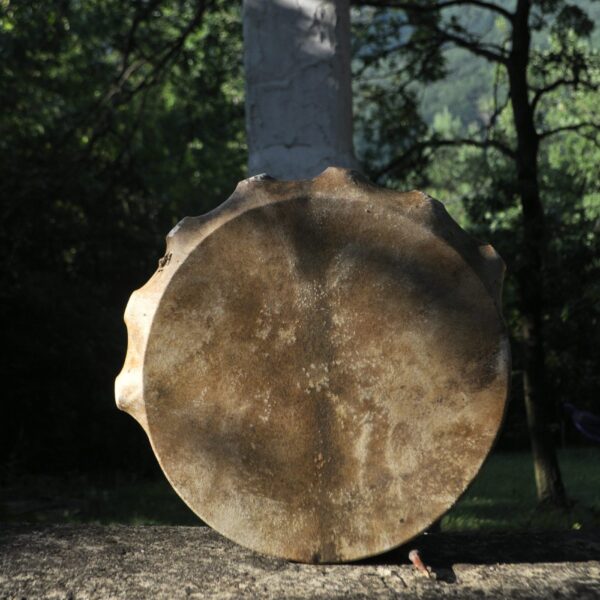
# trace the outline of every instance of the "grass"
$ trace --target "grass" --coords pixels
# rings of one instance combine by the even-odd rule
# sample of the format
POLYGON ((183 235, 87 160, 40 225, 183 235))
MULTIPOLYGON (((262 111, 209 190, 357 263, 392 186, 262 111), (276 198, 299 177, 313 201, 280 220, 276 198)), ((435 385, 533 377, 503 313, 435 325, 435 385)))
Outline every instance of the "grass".
POLYGON ((180 499, 165 479, 151 480, 139 480, 133 477, 117 474, 112 480, 75 476, 68 478, 25 476, 11 482, 0 496, 0 522, 71 523, 119 524, 138 525, 196 525, 201 524, 198 518, 180 499))
MULTIPOLYGON (((600 448, 581 448, 561 451, 559 457, 565 484, 573 505, 569 511, 537 510, 531 458, 527 453, 499 453, 491 456, 467 492, 442 520, 442 530, 449 531, 548 529, 576 529, 600 527, 600 448)), ((0 495, 0 521, 26 521, 40 523, 96 523, 197 525, 201 522, 178 497, 165 480, 142 481, 123 476, 104 483, 81 476, 62 479, 37 476, 14 479, 4 486, 0 495)))
POLYGON ((500 453, 490 456, 468 491, 442 519, 442 531, 551 529, 576 529, 600 527, 600 448, 579 448, 559 451, 559 460, 565 486, 572 505, 568 511, 546 509, 542 510, 537 507, 532 459, 529 453, 500 453))

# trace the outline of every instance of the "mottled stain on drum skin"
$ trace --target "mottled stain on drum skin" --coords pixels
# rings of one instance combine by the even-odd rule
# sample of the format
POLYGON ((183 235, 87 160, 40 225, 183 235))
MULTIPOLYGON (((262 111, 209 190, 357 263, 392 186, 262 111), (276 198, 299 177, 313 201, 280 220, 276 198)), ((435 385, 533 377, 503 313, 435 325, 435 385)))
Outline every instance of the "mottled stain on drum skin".
POLYGON ((230 201, 205 217, 183 220, 169 238, 168 259, 128 309, 129 357, 116 389, 122 407, 135 415, 146 429, 163 470, 180 495, 205 521, 230 538, 256 550, 304 562, 339 562, 376 554, 412 538, 450 507, 475 475, 492 444, 503 416, 508 384, 509 354, 498 301, 501 272, 494 250, 484 250, 456 226, 440 204, 417 191, 403 194, 375 187, 352 172, 330 168, 313 181, 248 180, 240 183, 230 201), (143 319, 135 307, 144 305, 143 319))

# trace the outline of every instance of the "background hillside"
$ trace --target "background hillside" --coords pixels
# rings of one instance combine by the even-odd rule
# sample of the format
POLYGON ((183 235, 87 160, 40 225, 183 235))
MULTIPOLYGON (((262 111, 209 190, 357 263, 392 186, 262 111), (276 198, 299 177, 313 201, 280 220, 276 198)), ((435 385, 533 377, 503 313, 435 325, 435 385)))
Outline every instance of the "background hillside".
MULTIPOLYGON (((419 100, 420 112, 427 123, 431 124, 436 114, 447 111, 465 127, 471 123, 481 121, 481 106, 489 97, 489 92, 493 84, 495 73, 495 67, 484 59, 476 56, 463 49, 457 48, 449 48, 444 53, 447 71, 447 75, 443 80, 434 82, 419 88, 419 100)), ((489 41, 500 42, 505 38, 500 23, 491 12, 472 7, 463 7, 459 10, 448 11, 449 15, 454 15, 471 31, 489 41)), ((600 23, 600 3, 593 0, 581 0, 577 3, 584 9, 596 24, 600 23)), ((591 37, 591 45, 600 49, 600 27, 596 26, 591 37)), ((534 37, 534 46, 545 47, 548 43, 547 36, 542 33, 534 37)), ((513 7, 514 1, 498 0, 498 4, 509 8, 513 7)))

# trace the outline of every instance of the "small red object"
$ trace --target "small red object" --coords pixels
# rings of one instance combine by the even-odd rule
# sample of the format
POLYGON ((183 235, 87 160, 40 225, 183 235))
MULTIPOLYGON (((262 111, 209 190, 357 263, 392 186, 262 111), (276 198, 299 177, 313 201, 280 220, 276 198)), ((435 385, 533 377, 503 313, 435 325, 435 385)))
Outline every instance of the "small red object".
POLYGON ((417 570, 425 575, 429 578, 432 576, 428 568, 426 567, 421 558, 418 550, 414 549, 409 552, 408 558, 417 570))

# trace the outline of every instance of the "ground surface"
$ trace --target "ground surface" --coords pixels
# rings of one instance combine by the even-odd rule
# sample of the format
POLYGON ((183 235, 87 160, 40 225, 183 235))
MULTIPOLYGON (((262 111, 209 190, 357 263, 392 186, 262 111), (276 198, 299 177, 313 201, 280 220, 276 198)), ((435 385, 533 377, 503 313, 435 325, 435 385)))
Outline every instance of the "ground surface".
POLYGON ((377 558, 350 565, 301 565, 258 555, 227 541, 207 527, 141 527, 74 525, 5 525, 0 530, 0 598, 128 598, 327 598, 576 598, 580 600, 600 598, 600 534, 586 531, 554 533, 446 533, 418 537, 409 545, 377 558), (426 563, 433 567, 434 577, 430 579, 414 571, 406 559, 411 548, 418 548, 426 563))

